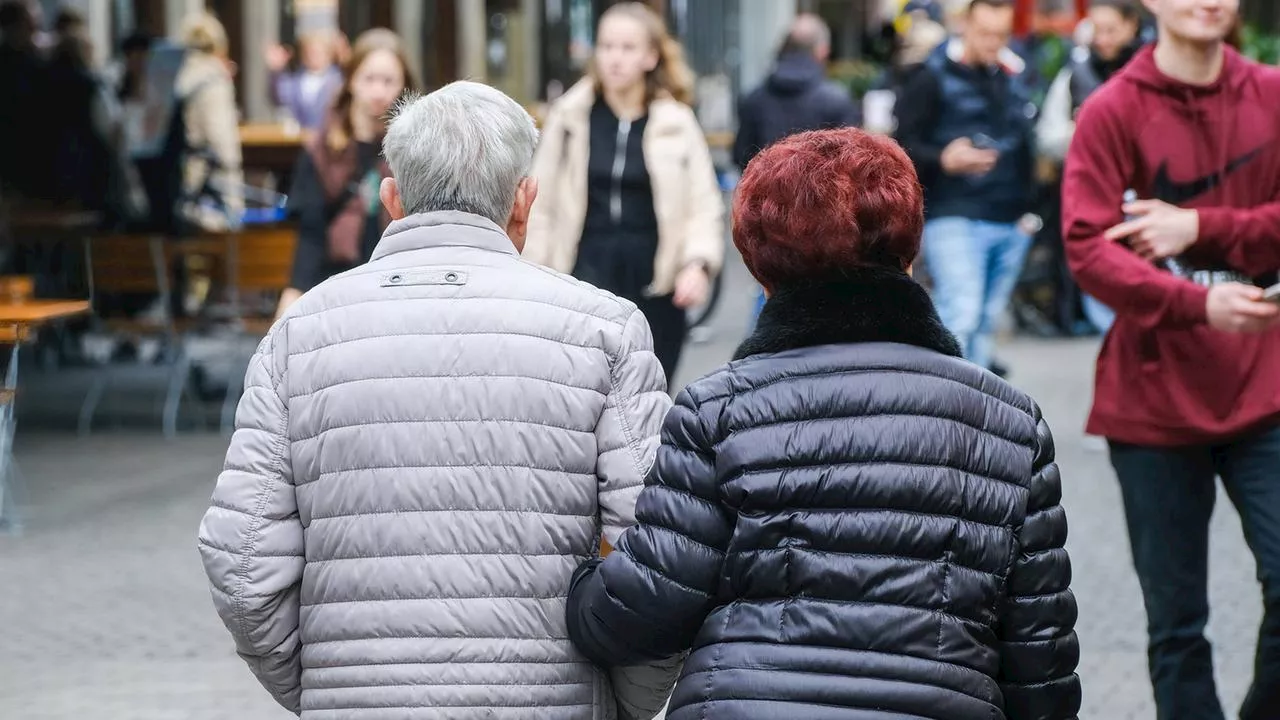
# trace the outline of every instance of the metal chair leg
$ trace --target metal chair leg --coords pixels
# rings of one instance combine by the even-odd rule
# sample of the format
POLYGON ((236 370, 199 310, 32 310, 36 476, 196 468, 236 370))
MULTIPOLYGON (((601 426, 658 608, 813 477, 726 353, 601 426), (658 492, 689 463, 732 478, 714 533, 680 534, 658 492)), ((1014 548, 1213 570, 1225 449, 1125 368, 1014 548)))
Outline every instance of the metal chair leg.
POLYGON ((104 394, 108 381, 109 370, 104 369, 94 381, 82 402, 78 420, 77 431, 79 435, 86 436, 90 434, 93 419, 97 408, 104 394))
POLYGON ((166 439, 172 439, 176 437, 177 431, 177 418, 182 398, 186 393, 186 389, 190 382, 191 362, 185 351, 179 350, 178 356, 174 361, 166 394, 163 415, 163 432, 166 439))

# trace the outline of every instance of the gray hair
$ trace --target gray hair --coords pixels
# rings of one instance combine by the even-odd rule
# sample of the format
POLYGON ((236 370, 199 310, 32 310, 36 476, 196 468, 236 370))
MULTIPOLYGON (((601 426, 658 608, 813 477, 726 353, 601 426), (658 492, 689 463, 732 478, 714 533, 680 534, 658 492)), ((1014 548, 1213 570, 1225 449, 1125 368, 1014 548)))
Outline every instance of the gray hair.
POLYGON ((398 103, 383 142, 383 152, 398 186, 405 213, 412 214, 451 210, 480 214, 504 228, 512 210, 518 183, 528 175, 539 133, 531 116, 518 103, 494 87, 460 80, 424 96, 409 95, 398 103))

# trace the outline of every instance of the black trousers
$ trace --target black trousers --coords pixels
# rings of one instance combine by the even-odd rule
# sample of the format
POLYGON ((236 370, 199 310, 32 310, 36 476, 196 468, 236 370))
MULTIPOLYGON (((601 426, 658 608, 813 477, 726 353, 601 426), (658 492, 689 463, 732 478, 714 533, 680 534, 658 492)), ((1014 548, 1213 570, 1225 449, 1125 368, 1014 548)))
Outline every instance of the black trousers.
POLYGON ((688 333, 687 312, 673 304, 673 295, 668 295, 650 298, 631 298, 646 317, 653 336, 654 350, 663 368, 669 388, 674 379, 688 333))
POLYGON ((1280 426, 1222 445, 1156 449, 1111 442, 1110 457, 1120 482, 1134 563, 1141 584, 1148 619, 1150 672, 1159 720, 1225 720, 1215 684, 1210 644, 1204 635, 1209 613, 1207 588, 1209 525, 1216 495, 1215 475, 1221 477, 1227 494, 1240 515, 1246 540, 1255 557, 1264 598, 1264 615, 1257 643, 1253 683, 1239 714, 1240 720, 1274 720, 1280 717, 1280 430, 1280 426))

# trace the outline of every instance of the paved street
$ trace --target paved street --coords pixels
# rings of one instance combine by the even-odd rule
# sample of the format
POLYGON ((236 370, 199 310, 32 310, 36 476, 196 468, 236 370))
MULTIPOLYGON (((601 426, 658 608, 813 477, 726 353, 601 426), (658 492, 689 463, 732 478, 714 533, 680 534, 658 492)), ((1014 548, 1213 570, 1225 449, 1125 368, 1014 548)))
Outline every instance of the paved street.
MULTIPOLYGON (((67 432, 19 429, 17 455, 30 497, 26 535, 0 538, 0 718, 32 720, 206 720, 281 720, 291 716, 273 705, 236 656, 210 604, 193 537, 218 471, 226 440, 212 435, 189 435, 167 443, 154 430, 104 431, 84 441, 67 432)), ((1089 398, 1094 341, 1056 342, 1017 340, 1002 349, 1002 357, 1014 370, 1013 380, 1039 400, 1055 432, 1064 480, 1080 618, 1086 708, 1080 717, 1090 720, 1154 719, 1146 673, 1144 619, 1121 519, 1120 499, 1105 454, 1086 446, 1080 433, 1089 398)), ((1260 614, 1257 585, 1234 511, 1222 496, 1215 516, 1212 553, 1213 638, 1225 704, 1234 711, 1243 697, 1251 670, 1252 646, 1260 614)), ((724 360, 744 331, 752 291, 741 266, 734 266, 711 338, 690 348, 682 373, 686 382, 724 360)), ((47 403, 35 380, 23 403, 47 403)), ((74 427, 74 413, 64 425, 74 427)))

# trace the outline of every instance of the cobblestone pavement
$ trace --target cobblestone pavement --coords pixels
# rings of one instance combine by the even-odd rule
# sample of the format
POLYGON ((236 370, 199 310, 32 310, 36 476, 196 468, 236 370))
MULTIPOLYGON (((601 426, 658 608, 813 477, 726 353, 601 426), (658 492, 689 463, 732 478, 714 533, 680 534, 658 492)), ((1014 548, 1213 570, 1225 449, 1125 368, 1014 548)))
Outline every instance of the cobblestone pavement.
MULTIPOLYGON (((130 720, 282 720, 291 716, 273 705, 236 656, 211 607, 193 537, 221 461, 225 439, 212 435, 189 435, 167 443, 154 432, 107 431, 82 440, 70 434, 19 430, 17 453, 29 497, 26 534, 18 538, 0 537, 0 718, 130 720)), ((1146 675, 1144 619, 1121 519, 1120 499, 1105 454, 1084 444, 1081 430, 1089 396, 1094 341, 1053 342, 1018 340, 1004 348, 1003 357, 1014 369, 1014 381, 1038 398, 1055 431, 1064 480, 1078 599, 1086 705, 1082 719, 1115 720, 1154 718, 1146 675)), ((1252 648, 1260 613, 1257 585, 1234 511, 1222 497, 1213 521, 1211 639, 1215 642, 1223 699, 1232 711, 1241 701, 1250 675, 1252 648)), ((724 360, 744 330, 752 290, 736 267, 725 303, 709 340, 692 346, 685 362, 685 381, 724 360)))

